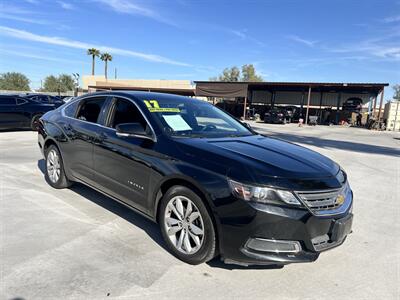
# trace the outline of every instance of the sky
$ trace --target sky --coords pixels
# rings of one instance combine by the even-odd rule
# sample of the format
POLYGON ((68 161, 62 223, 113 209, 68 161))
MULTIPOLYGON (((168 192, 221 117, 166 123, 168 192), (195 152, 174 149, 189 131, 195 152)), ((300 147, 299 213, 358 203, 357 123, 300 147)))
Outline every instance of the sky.
MULTIPOLYGON (((114 78, 115 68, 119 79, 173 79, 206 80, 221 73, 224 68, 252 63, 265 81, 334 82, 386 82, 392 85, 400 82, 400 0, 177 0, 59 0, 0 0, 0 73, 12 71, 22 72, 29 77, 33 88, 40 88, 40 83, 47 75, 60 73, 87 75, 91 73, 91 58, 85 53, 88 48, 94 47, 113 56, 113 60, 109 64, 109 78, 114 78)), ((97 59, 96 74, 104 75, 104 63, 97 59)), ((390 98, 393 92, 390 87, 386 89, 385 98, 390 98)))

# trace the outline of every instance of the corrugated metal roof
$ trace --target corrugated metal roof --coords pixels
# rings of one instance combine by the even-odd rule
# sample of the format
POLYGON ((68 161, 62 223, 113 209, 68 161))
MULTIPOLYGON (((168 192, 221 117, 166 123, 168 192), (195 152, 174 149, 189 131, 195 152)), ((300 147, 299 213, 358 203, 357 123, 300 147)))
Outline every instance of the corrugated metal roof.
MULTIPOLYGON (((366 86, 373 86, 380 87, 389 86, 389 83, 364 83, 336 82, 274 82, 270 81, 258 82, 246 82, 241 81, 237 82, 225 82, 223 83, 241 84, 245 83, 251 85, 275 85, 300 86, 298 85, 305 86, 335 86, 339 87, 348 86, 355 86, 359 87, 366 86)), ((193 81, 197 84, 198 83, 212 83, 214 82, 217 83, 221 81, 193 81)))

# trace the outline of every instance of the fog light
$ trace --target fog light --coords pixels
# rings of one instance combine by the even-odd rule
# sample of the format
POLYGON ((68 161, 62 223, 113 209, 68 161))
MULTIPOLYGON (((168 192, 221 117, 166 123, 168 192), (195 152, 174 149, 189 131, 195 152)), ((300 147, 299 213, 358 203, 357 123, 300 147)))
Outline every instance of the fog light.
POLYGON ((274 240, 258 238, 252 238, 247 241, 246 246, 247 248, 263 252, 286 253, 297 253, 301 251, 301 247, 300 242, 296 241, 274 240))

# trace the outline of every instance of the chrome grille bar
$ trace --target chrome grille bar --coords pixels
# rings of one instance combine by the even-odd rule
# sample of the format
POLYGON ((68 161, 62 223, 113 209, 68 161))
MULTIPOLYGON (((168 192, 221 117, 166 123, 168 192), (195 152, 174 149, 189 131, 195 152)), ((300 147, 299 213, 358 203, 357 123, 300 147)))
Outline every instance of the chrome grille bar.
POLYGON ((338 189, 327 190, 321 191, 299 191, 295 192, 299 198, 310 211, 316 215, 328 215, 340 213, 348 209, 351 204, 351 199, 346 201, 342 202, 337 201, 339 195, 346 196, 348 186, 346 183, 342 188, 338 189))

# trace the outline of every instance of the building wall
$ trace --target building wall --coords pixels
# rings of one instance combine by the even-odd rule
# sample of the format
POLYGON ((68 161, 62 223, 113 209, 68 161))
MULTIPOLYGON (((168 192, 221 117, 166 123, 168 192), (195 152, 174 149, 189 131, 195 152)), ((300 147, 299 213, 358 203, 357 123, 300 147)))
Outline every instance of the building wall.
MULTIPOLYGON (((303 92, 289 91, 277 91, 275 97, 275 104, 300 105, 303 97, 303 92)), ((254 90, 251 94, 251 99, 252 103, 258 103, 271 104, 272 96, 272 92, 258 90, 254 90)), ((339 93, 335 92, 324 92, 322 95, 322 106, 327 106, 336 107, 339 95, 339 93)), ((343 102, 349 98, 355 97, 363 99, 363 103, 368 103, 374 95, 368 94, 362 94, 342 93, 341 97, 340 106, 342 106, 343 102)), ((310 105, 313 106, 319 106, 320 104, 321 92, 311 92, 310 105)), ((304 92, 304 105, 307 105, 308 92, 304 92)))
POLYGON ((147 80, 137 79, 133 80, 119 79, 110 79, 106 80, 104 76, 95 76, 83 76, 82 80, 83 84, 82 88, 87 90, 89 85, 92 86, 110 86, 129 87, 152 88, 180 89, 194 89, 192 82, 188 80, 147 80))

